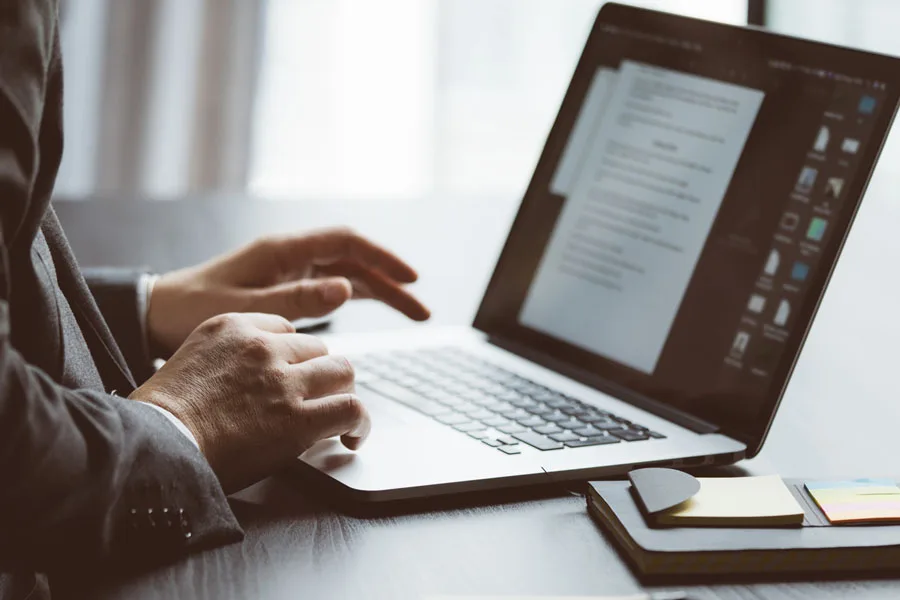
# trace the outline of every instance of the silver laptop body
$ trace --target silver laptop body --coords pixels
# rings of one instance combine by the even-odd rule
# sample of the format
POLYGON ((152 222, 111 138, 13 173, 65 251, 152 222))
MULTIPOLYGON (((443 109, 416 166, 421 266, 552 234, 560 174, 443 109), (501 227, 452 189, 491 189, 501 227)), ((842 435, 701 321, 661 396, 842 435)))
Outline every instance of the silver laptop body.
POLYGON ((756 454, 763 444, 896 110, 898 64, 892 58, 608 3, 599 13, 472 328, 424 327, 395 332, 326 336, 330 351, 347 355, 357 370, 357 391, 372 413, 373 429, 366 446, 352 453, 334 439, 321 441, 299 457, 296 468, 358 501, 387 501, 525 485, 570 482, 619 474, 647 464, 680 467, 728 464, 756 454))

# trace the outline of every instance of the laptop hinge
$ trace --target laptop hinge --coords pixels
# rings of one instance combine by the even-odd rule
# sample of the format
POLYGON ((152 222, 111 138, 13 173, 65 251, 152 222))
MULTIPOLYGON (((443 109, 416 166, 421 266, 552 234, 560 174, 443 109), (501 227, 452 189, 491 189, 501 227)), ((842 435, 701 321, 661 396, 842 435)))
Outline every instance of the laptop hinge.
POLYGON ((488 336, 488 341, 492 344, 607 394, 699 434, 707 434, 719 432, 719 426, 700 419, 693 415, 634 392, 597 375, 573 366, 546 354, 524 345, 494 336, 488 336))

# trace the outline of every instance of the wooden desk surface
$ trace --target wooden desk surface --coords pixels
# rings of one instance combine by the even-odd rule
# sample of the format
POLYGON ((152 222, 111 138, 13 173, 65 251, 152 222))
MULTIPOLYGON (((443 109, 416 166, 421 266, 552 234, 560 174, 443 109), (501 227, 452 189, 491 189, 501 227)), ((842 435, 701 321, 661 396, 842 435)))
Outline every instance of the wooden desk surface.
MULTIPOLYGON (((178 564, 127 581, 102 583, 89 597, 150 599, 182 597, 220 599, 342 598, 389 599, 420 598, 427 594, 631 594, 642 587, 586 515, 583 500, 564 493, 516 492, 498 504, 457 503, 425 510, 367 518, 348 516, 330 507, 317 493, 291 478, 271 478, 237 496, 233 505, 248 535, 243 543, 196 555, 178 564)), ((423 274, 417 292, 433 308, 436 324, 462 324, 470 322, 514 214, 514 205, 489 199, 433 202, 288 203, 220 197, 178 202, 57 202, 57 210, 82 264, 147 265, 159 271, 191 264, 264 233, 346 223, 386 243, 413 262, 423 274)), ((900 211, 888 202, 873 202, 861 211, 762 455, 745 466, 750 471, 821 477, 896 475, 900 472, 900 404, 895 397, 897 341, 900 337, 900 277, 894 263, 900 255, 900 238, 892 233, 900 211)), ((720 583, 689 587, 693 598, 867 598, 900 597, 900 580, 829 582, 720 583)), ((336 329, 355 330, 411 326, 402 318, 375 304, 362 303, 339 311, 336 329)))

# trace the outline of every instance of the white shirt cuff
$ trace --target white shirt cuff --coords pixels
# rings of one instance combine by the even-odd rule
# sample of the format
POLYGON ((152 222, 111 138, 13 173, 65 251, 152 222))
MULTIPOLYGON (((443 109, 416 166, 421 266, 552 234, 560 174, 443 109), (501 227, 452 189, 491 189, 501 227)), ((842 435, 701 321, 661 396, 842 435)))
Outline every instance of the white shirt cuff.
POLYGON ((149 406, 159 412, 164 416, 183 434, 191 441, 193 445, 199 449, 199 445, 195 437, 192 433, 177 417, 167 410, 157 405, 146 402, 142 403, 149 406))
POLYGON ((148 321, 148 317, 151 297, 154 286, 160 275, 145 273, 140 276, 137 288, 137 306, 142 338, 145 352, 149 357, 148 321))

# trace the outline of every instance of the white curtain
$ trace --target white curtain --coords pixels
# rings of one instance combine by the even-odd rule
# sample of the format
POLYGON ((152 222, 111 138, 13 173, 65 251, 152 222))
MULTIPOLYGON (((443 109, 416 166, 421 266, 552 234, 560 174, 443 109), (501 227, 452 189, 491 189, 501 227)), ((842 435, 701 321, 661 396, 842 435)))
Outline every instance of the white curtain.
MULTIPOLYGON (((384 199, 450 198, 461 195, 516 200, 522 195, 592 23, 603 0, 270 0, 254 133, 250 188, 257 196, 287 198, 384 199)), ((633 4, 733 23, 746 23, 747 0, 625 0, 633 4)))
POLYGON ((205 189, 244 190, 247 184, 249 159, 248 154, 266 0, 66 0, 61 10, 66 95, 65 112, 66 145, 56 194, 74 197, 93 193, 126 197, 168 197, 205 189))
MULTIPOLYGON (((518 200, 529 178, 601 0, 64 0, 63 41, 66 65, 66 149, 58 187, 59 194, 172 197, 203 190, 246 190, 266 198, 403 199, 478 196, 518 200)), ((634 4, 734 23, 746 21, 747 0, 628 0, 634 4)))

